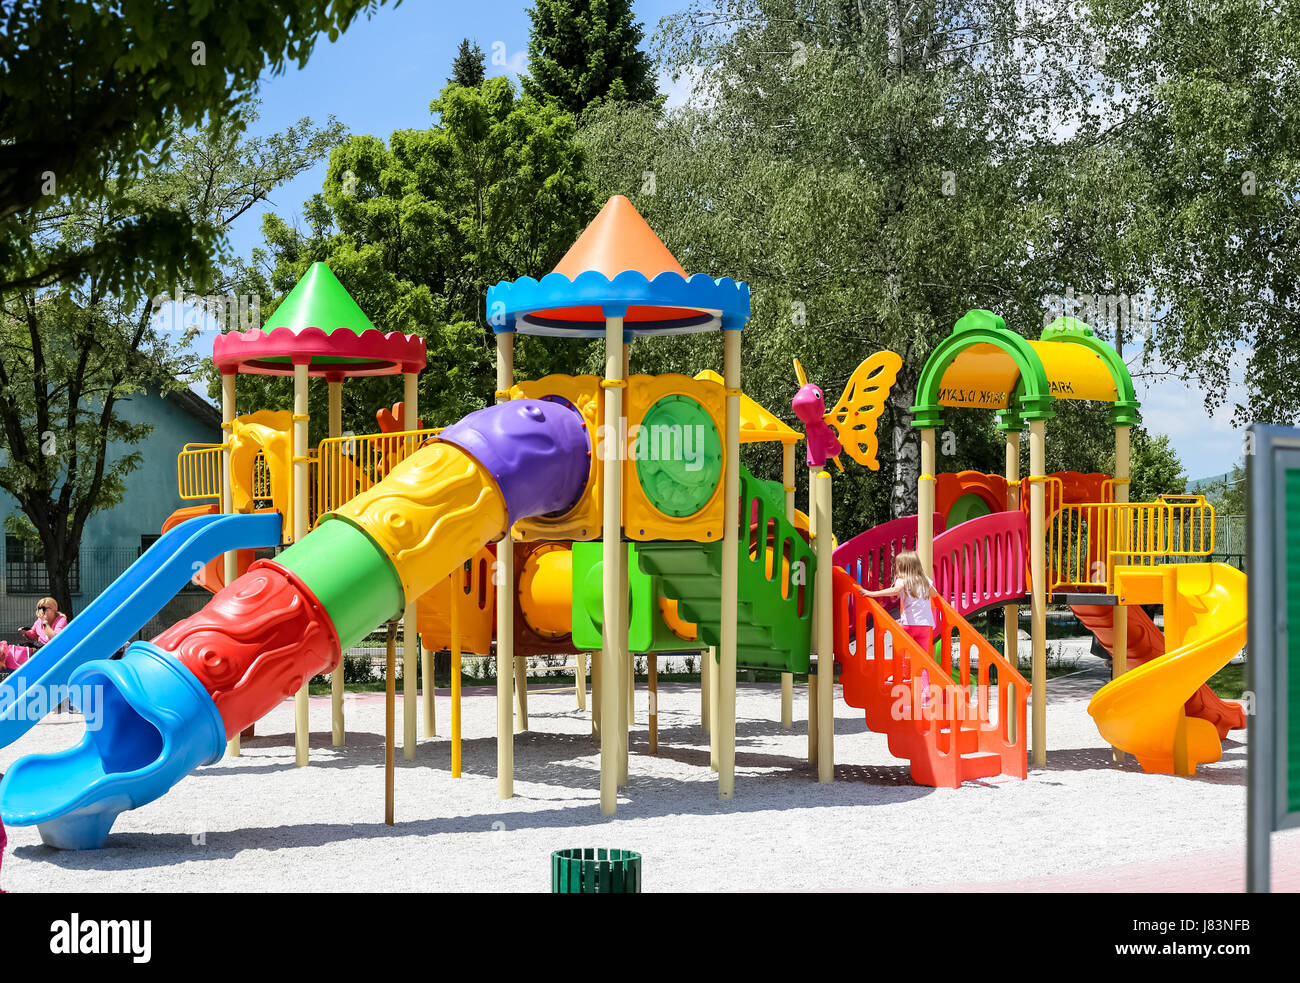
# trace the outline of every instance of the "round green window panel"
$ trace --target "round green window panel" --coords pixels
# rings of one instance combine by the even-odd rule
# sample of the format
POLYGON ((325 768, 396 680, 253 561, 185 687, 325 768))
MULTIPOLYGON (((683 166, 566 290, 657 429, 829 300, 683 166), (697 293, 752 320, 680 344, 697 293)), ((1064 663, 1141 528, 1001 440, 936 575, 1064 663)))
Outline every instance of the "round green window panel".
POLYGON ((954 502, 947 517, 946 528, 950 529, 962 523, 991 514, 991 510, 988 504, 979 495, 972 493, 965 493, 954 502))
POLYGON ((685 395, 673 394, 656 401, 644 415, 633 446, 637 477, 648 500, 664 514, 675 517, 687 517, 700 511, 710 500, 718 486, 722 471, 722 449, 719 434, 709 413, 699 402, 685 395))

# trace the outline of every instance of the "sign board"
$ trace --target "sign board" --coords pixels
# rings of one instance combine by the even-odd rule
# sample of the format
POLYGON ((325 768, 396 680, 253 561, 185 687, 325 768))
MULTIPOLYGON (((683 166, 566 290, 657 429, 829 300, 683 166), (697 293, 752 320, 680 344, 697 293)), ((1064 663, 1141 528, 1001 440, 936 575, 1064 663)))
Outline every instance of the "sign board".
POLYGON ((1248 891, 1269 890, 1271 832, 1300 826, 1300 429, 1255 424, 1250 430, 1247 464, 1249 513, 1248 572, 1248 690, 1253 696, 1253 713, 1248 720, 1249 783, 1248 792, 1248 891), (1298 626, 1294 633, 1288 627, 1293 620, 1298 626))

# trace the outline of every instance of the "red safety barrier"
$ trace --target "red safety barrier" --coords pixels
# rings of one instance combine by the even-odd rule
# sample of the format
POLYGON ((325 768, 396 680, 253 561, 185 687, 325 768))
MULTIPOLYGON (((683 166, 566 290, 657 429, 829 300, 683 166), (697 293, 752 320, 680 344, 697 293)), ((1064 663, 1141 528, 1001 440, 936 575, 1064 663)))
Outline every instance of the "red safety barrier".
POLYGON ((995 513, 965 522, 936 536, 933 545, 934 583, 940 594, 964 617, 989 607, 1022 597, 1029 591, 1028 551, 1028 520, 1024 512, 1016 511, 995 513))

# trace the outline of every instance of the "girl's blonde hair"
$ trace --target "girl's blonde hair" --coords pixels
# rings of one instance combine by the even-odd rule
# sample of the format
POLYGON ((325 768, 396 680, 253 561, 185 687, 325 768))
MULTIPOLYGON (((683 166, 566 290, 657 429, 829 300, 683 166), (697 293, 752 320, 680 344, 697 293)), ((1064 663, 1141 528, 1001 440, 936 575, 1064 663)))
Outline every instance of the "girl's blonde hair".
POLYGON ((44 615, 48 615, 49 611, 51 610, 58 614, 59 612, 57 601, 52 597, 43 597, 38 601, 38 606, 42 605, 47 606, 47 610, 44 615))
POLYGON ((898 554, 895 558, 895 568, 896 576, 902 580, 907 593, 913 597, 927 599, 931 597, 933 592, 929 580, 926 576, 918 554, 914 551, 905 551, 898 554))

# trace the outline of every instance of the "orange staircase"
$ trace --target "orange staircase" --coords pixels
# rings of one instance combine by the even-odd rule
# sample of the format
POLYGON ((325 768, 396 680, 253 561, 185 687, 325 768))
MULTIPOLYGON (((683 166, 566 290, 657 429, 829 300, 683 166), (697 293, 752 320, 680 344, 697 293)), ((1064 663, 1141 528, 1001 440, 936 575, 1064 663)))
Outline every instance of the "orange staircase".
POLYGON ((921 648, 875 599, 870 598, 847 571, 836 567, 833 575, 835 660, 840 664, 844 698, 851 707, 864 709, 868 729, 887 735, 890 753, 910 761, 911 776, 916 783, 936 787, 959 787, 963 781, 1002 774, 1023 779, 1027 774, 1027 706, 1030 684, 942 597, 934 598, 941 663, 921 648), (953 632, 958 639, 958 680, 953 681, 953 632), (972 691, 972 652, 977 656, 974 695, 972 691), (928 693, 921 673, 928 673, 928 693))

